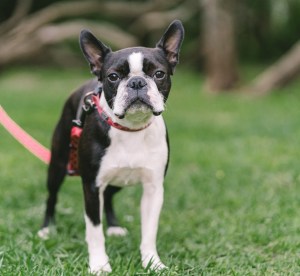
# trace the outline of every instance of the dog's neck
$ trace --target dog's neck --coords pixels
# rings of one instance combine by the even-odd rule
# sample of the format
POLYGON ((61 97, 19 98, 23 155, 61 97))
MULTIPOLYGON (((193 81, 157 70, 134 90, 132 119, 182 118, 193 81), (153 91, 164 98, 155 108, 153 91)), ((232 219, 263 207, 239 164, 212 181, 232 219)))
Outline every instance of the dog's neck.
POLYGON ((143 129, 150 125, 155 118, 155 116, 150 112, 146 113, 142 112, 137 112, 133 114, 128 113, 123 119, 119 119, 113 112, 109 106, 105 98, 104 93, 101 93, 99 104, 107 115, 112 119, 112 121, 120 125, 133 130, 139 129, 143 129))

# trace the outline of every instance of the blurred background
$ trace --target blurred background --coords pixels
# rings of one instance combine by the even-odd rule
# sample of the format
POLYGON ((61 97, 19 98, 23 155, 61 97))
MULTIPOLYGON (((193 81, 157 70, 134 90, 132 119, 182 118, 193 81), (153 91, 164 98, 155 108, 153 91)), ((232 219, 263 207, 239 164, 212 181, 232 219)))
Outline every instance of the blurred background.
POLYGON ((206 78, 204 82, 206 91, 219 92, 236 89, 259 94, 265 94, 276 88, 286 85, 300 74, 300 46, 298 42, 300 21, 300 0, 154 0, 83 1, 65 0, 0 0, 0 66, 2 70, 7 67, 20 64, 62 67, 74 67, 81 66, 84 62, 78 46, 78 35, 81 29, 88 28, 98 37, 114 49, 137 45, 153 47, 163 31, 173 19, 181 19, 186 29, 186 35, 181 55, 181 67, 185 67, 198 72, 206 78), (256 77, 246 83, 240 68, 246 64, 253 64, 260 65, 263 70, 259 71, 256 77))
MULTIPOLYGON (((172 81, 172 91, 164 114, 170 135, 171 154, 170 165, 166 180, 164 205, 158 239, 158 249, 163 260, 170 269, 168 275, 299 275, 300 267, 300 168, 299 164, 300 148, 300 0, 82 0, 0 0, 0 104, 21 127, 45 146, 49 147, 53 129, 59 117, 63 104, 72 91, 92 76, 79 48, 78 37, 81 30, 86 27, 114 50, 137 45, 153 47, 173 19, 180 19, 184 25, 186 34, 175 76, 172 81)), ((87 256, 84 235, 82 192, 79 186, 80 178, 67 178, 61 192, 57 210, 57 235, 45 242, 36 237, 43 216, 46 193, 46 166, 28 152, 0 125, 0 275, 87 275, 87 256)), ((115 201, 120 220, 130 233, 125 239, 109 239, 108 254, 113 261, 114 275, 142 275, 148 272, 141 269, 138 248, 140 239, 139 206, 141 188, 123 190, 119 199, 115 201)))

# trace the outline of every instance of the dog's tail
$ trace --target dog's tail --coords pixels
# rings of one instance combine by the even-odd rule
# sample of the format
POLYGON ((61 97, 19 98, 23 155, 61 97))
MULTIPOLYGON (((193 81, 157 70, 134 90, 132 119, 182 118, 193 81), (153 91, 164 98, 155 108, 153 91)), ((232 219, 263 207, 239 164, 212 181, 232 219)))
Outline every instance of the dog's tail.
POLYGON ((20 143, 28 150, 42 161, 47 164, 49 164, 51 156, 50 150, 46 148, 22 129, 18 124, 14 122, 0 105, 0 122, 7 131, 20 143))

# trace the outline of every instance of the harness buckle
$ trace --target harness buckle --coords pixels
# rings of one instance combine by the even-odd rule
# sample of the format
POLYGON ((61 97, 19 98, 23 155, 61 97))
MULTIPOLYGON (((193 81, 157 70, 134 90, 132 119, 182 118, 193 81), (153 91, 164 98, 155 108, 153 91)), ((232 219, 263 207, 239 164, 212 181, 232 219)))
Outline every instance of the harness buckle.
POLYGON ((96 92, 92 91, 90 92, 89 92, 84 96, 82 108, 84 112, 89 114, 90 113, 94 110, 95 110, 96 106, 94 102, 91 98, 89 98, 90 96, 96 94, 94 93, 96 92))

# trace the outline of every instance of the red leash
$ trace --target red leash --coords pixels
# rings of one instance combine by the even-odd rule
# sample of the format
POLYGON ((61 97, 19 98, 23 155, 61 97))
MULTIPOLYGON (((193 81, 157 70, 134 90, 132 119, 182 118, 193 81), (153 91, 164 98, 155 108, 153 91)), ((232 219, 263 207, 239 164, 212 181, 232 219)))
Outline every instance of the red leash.
POLYGON ((0 122, 7 131, 20 143, 28 150, 37 157, 44 162, 44 163, 49 164, 51 156, 51 154, 49 150, 42 145, 36 140, 28 134, 18 125, 14 122, 0 105, 0 122))

